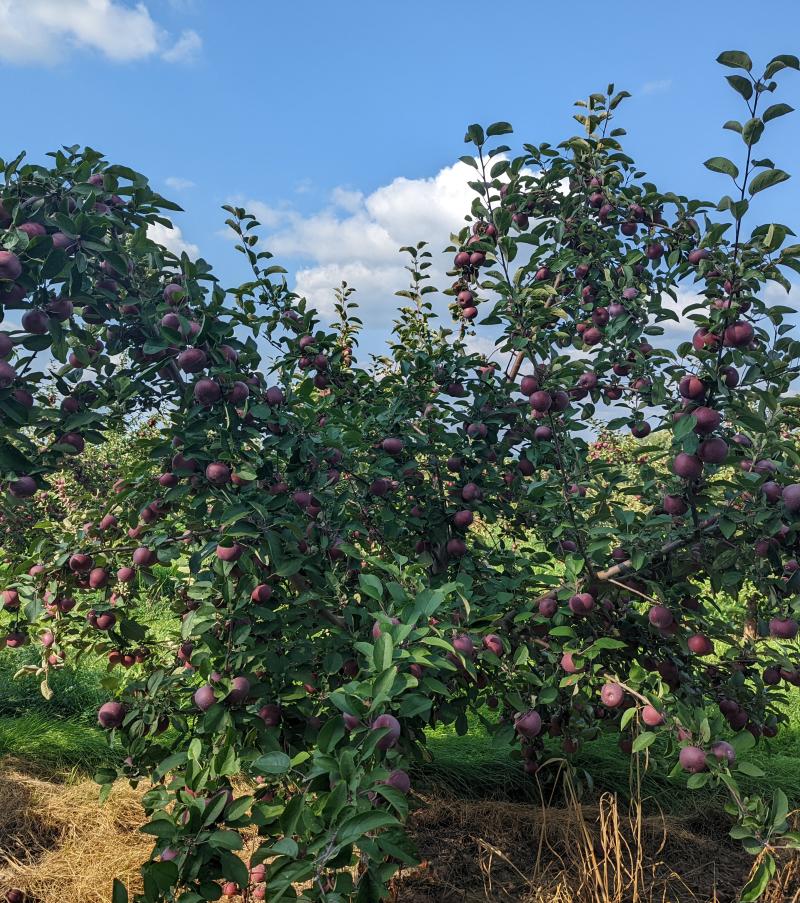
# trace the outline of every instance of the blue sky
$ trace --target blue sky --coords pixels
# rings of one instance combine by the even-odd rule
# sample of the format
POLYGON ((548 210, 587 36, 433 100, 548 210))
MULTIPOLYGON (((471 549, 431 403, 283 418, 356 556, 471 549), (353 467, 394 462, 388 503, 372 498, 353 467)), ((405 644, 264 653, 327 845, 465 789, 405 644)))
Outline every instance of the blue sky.
MULTIPOLYGON (((794 0, 770 2, 763 13, 744 1, 662 4, 596 3, 542 4, 509 1, 493 6, 468 0, 405 0, 401 3, 246 0, 8 0, 0 6, 0 68, 6 97, 0 151, 6 159, 24 147, 37 160, 59 144, 87 143, 146 173, 157 188, 181 203, 188 211, 176 219, 184 239, 212 261, 226 281, 241 275, 231 244, 221 236, 223 202, 248 202, 270 227, 285 264, 323 307, 341 276, 359 284, 373 338, 384 330, 402 274, 393 247, 419 237, 442 247, 466 210, 462 171, 449 168, 464 151, 463 132, 468 122, 512 121, 518 141, 558 141, 579 127, 571 118, 573 100, 612 82, 635 95, 621 108, 619 122, 630 131, 626 147, 661 187, 715 199, 726 187, 725 178, 705 171, 701 161, 715 154, 741 155, 741 138, 719 128, 725 120, 743 115, 714 58, 724 49, 746 49, 759 65, 777 53, 799 53, 790 39, 800 37, 800 5, 794 0)), ((764 141, 764 152, 789 171, 797 167, 800 121, 796 114, 773 122, 764 141)), ((787 185, 758 196, 758 219, 797 223, 800 171, 787 185)), ((800 73, 785 73, 778 99, 800 107, 800 73)))

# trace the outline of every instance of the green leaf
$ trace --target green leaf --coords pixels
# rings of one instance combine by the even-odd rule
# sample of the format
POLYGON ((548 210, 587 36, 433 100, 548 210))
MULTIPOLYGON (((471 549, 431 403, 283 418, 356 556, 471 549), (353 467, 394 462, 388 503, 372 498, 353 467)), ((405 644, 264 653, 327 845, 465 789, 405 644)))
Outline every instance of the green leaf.
POLYGON ((739 171, 735 164, 727 158, 718 156, 709 159, 705 161, 704 166, 710 170, 716 172, 726 174, 734 178, 738 177, 739 171))
POLYGON ((620 719, 620 731, 624 730, 636 714, 637 710, 635 707, 630 707, 624 711, 620 719))
POLYGON ((758 778, 763 777, 765 773, 759 766, 747 761, 738 763, 738 771, 741 773, 751 777, 758 778))
POLYGON ((752 146, 758 143, 764 131, 764 123, 759 117, 749 119, 743 126, 742 133, 742 139, 748 147, 752 146))
POLYGON ((772 827, 774 831, 781 832, 785 829, 789 811, 789 803, 786 794, 779 788, 774 791, 770 814, 772 821, 772 827))
POLYGON ((398 820, 393 816, 387 813, 377 812, 365 812, 351 817, 341 825, 337 834, 337 840, 340 845, 348 845, 356 842, 364 835, 379 828, 398 824, 398 820))
POLYGON ((765 68, 764 77, 768 79, 772 78, 777 72, 785 68, 800 69, 800 61, 797 56, 791 55, 776 55, 765 68))
POLYGON ((768 169, 761 172, 752 179, 749 186, 749 191, 751 196, 771 186, 787 180, 790 178, 789 174, 779 169, 768 169))
POLYGON ((737 51, 726 51, 720 54, 717 58, 717 62, 722 65, 732 68, 738 68, 743 69, 749 72, 752 68, 752 62, 748 54, 742 51, 737 51))
POLYGON ((478 124, 472 124, 468 126, 465 138, 465 143, 472 143, 481 148, 485 142, 485 136, 482 127, 478 124))
POLYGON ((242 838, 237 831, 221 830, 217 830, 211 834, 208 840, 209 845, 217 849, 234 850, 240 850, 244 846, 242 838))
POLYGON ((391 667, 393 656, 393 641, 391 636, 384 631, 375 642, 373 657, 374 665, 376 671, 382 672, 391 667))
POLYGON ((112 903, 128 903, 128 895, 126 887, 116 878, 113 879, 112 894, 112 903))
POLYGON ((657 737, 656 733, 652 732, 644 732, 637 737, 633 742, 632 747, 632 752, 636 753, 647 748, 654 743, 657 737))
POLYGON ((706 772, 693 774, 687 779, 687 787, 692 790, 701 788, 708 782, 710 775, 706 772))
POLYGON ((291 766, 291 760, 289 756, 282 752, 278 751, 273 751, 258 758, 253 764, 253 768, 257 771, 267 774, 282 774, 287 772, 291 766))
POLYGON ((297 842, 290 837, 285 837, 273 844, 269 852, 276 855, 283 855, 292 858, 296 858, 299 852, 299 848, 297 842))
POLYGON ((28 473, 32 468, 32 463, 15 448, 6 442, 0 440, 0 468, 21 473, 28 473))
POLYGON ((513 129, 510 123, 501 121, 490 124, 486 130, 486 136, 495 136, 512 133, 513 129))
POLYGON ((221 849, 218 853, 221 869, 224 877, 235 882, 241 887, 246 887, 249 883, 249 869, 241 859, 231 853, 221 849))
POLYGON ((753 92, 753 86, 751 81, 745 77, 737 75, 730 75, 725 78, 731 85, 745 100, 749 100, 752 96, 753 92))
POLYGON ((697 422, 694 415, 688 415, 680 418, 675 424, 673 428, 673 432, 676 440, 679 441, 692 434, 697 422))
POLYGON ((173 836, 175 832, 175 826, 170 819, 164 817, 155 818, 140 828, 140 832, 162 838, 169 838, 173 836))
POLYGON ((752 878, 741 891, 739 898, 740 903, 753 903, 762 896, 775 873, 775 862, 772 856, 767 854, 761 862, 752 878))
POLYGON ((362 592, 377 601, 381 600, 383 596, 383 585, 379 578, 371 574, 359 573, 359 585, 362 592))
POLYGON ((765 110, 761 118, 765 123, 794 111, 794 108, 787 104, 782 103, 772 105, 765 110))

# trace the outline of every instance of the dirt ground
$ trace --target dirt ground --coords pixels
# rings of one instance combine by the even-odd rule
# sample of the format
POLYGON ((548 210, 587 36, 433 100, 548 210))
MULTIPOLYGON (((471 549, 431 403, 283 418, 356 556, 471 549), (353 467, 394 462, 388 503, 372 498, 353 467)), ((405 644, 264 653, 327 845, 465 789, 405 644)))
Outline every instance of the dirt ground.
MULTIPOLYGON (((734 903, 754 863, 727 835, 729 826, 719 817, 705 813, 681 818, 644 815, 607 795, 585 806, 574 799, 569 808, 542 807, 504 802, 424 798, 408 824, 423 864, 400 874, 393 886, 393 903, 507 903, 734 903)), ((36 775, 27 766, 5 761, 0 769, 0 900, 11 887, 24 890, 30 903, 108 903, 114 875, 135 889, 140 863, 148 857, 151 840, 136 831, 143 819, 139 793, 120 783, 102 808, 97 803, 98 787, 91 780, 36 775)), ((767 896, 767 903, 800 902, 800 867, 796 858, 786 860, 767 896)))

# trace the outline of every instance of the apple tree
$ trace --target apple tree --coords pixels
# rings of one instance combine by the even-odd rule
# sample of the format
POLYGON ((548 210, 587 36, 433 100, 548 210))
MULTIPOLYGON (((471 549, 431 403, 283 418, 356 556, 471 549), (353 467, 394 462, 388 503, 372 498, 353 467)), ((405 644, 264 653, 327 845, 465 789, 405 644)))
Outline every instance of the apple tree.
MULTIPOLYGON (((481 720, 534 780, 548 780, 548 765, 613 730, 624 753, 642 757, 692 786, 719 785, 729 791, 736 835, 756 854, 798 841, 787 827, 787 797, 744 793, 740 778, 758 776, 745 751, 781 729, 788 689, 798 684, 800 485, 793 390, 800 345, 792 336, 794 307, 778 298, 800 267, 800 247, 785 224, 748 225, 761 192, 789 177, 758 149, 766 127, 792 109, 771 101, 781 70, 800 68, 797 57, 777 56, 757 78, 748 55, 734 50, 719 57, 748 114, 724 125, 739 153, 705 162, 733 184, 715 205, 658 189, 623 150, 614 117, 627 92, 592 94, 578 106, 583 133, 556 146, 526 144, 516 157, 504 143, 508 123, 467 129, 475 200, 451 246, 450 323, 438 317, 427 245, 405 247, 409 273, 386 354, 359 362, 360 321, 351 288, 340 288, 332 325, 292 291, 244 209, 225 208, 252 278, 224 290, 206 261, 174 256, 147 236, 176 209, 138 173, 77 146, 57 151, 48 167, 3 160, 0 193, 0 295, 6 330, 0 334, 0 467, 8 511, 29 505, 62 467, 140 418, 156 417, 154 428, 131 434, 126 472, 86 525, 48 524, 13 561, 0 616, 7 649, 35 643, 42 649, 40 679, 91 652, 108 658, 107 697, 97 720, 124 750, 119 766, 96 775, 106 792, 117 777, 148 783, 145 801, 154 848, 137 900, 191 903, 241 895, 247 900, 379 901, 400 864, 415 862, 402 828, 409 806, 411 765, 426 756, 426 727, 452 723, 460 734, 481 720), (166 588, 175 641, 157 640, 147 622, 147 605, 166 588), (636 443, 636 461, 594 452, 594 424, 636 443), (497 339, 491 360, 469 350, 475 331, 497 339)), ((755 899, 775 869, 768 854, 744 895, 755 899)), ((116 882, 115 903, 128 899, 116 882)))

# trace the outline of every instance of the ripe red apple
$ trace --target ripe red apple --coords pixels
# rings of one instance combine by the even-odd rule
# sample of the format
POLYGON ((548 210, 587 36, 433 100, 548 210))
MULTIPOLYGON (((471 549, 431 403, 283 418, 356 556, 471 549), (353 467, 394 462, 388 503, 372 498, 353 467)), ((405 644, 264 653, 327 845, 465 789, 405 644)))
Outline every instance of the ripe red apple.
POLYGON ((261 604, 267 604, 272 597, 273 591, 270 585, 264 584, 260 584, 255 587, 251 593, 251 601, 261 604))
POLYGON ((529 739, 533 739, 541 732, 542 724, 542 720, 540 715, 536 710, 531 710, 527 712, 516 715, 514 727, 517 733, 522 737, 529 739))
POLYGON ((240 704, 246 700, 250 692, 251 686, 250 682, 245 676, 235 676, 231 682, 231 687, 225 700, 230 704, 240 704))
POLYGON ((697 452, 698 457, 705 463, 714 464, 719 464, 724 463, 727 457, 729 449, 727 443, 722 438, 714 437, 700 443, 697 452))
POLYGON ((474 643, 471 637, 466 634, 457 634, 452 641, 453 649, 468 659, 474 659, 476 652, 474 643))
POLYGON ((571 611, 575 614, 581 616, 588 615, 593 609, 595 605, 595 600, 592 594, 584 592, 572 596, 569 600, 568 604, 571 611))
POLYGON ((390 481, 384 478, 374 479, 368 488, 368 492, 375 497, 383 497, 387 495, 391 487, 390 481))
POLYGON ((624 699, 624 693, 623 688, 617 683, 613 682, 604 684, 601 690, 600 697, 603 704, 610 708, 615 708, 620 706, 624 699))
POLYGON ((547 596, 539 601, 538 606, 538 610, 541 615, 547 618, 552 617, 558 609, 558 603, 555 597, 547 596))
POLYGON ((539 390, 531 394, 530 399, 530 404, 533 409, 540 412, 548 412, 552 406, 552 397, 548 392, 539 390))
POLYGON ((258 715, 264 722, 267 727, 274 727, 280 724, 282 717, 282 711, 280 705, 276 704, 266 704, 259 709, 258 715))
POLYGON ((48 331, 49 318, 45 312, 39 309, 32 309, 25 312, 21 319, 22 328, 29 333, 41 335, 48 331))
POLYGON ((224 562, 233 562, 238 560, 244 552, 244 548, 239 544, 234 542, 233 544, 228 546, 219 544, 216 549, 216 555, 218 559, 224 562))
POLYGON ((702 434, 713 432, 720 425, 722 418, 719 412, 711 408, 705 406, 701 406, 694 409, 692 412, 696 420, 695 431, 702 434))
POLYGON ((800 510, 800 482, 786 486, 782 491, 782 501, 787 511, 794 513, 800 510))
POLYGON ((650 727, 654 727, 662 725, 665 720, 663 713, 650 704, 646 704, 641 711, 641 716, 644 723, 650 727))
POLYGON ((74 553, 69 560, 69 566, 70 570, 77 573, 83 572, 87 572, 92 569, 93 563, 92 559, 88 554, 82 553, 74 553))
POLYGON ((661 630, 667 629, 673 624, 674 618, 673 614, 666 606, 660 605, 653 605, 648 612, 648 619, 651 625, 661 630))
POLYGON ((697 265, 703 260, 707 259, 710 255, 708 249, 694 249, 688 253, 687 258, 688 262, 693 265, 697 265))
POLYGON ((696 352, 711 351, 715 350, 720 340, 719 335, 713 333, 705 327, 700 327, 694 334, 692 340, 692 344, 696 352))
POLYGON ((734 748, 729 742, 722 740, 711 743, 711 752, 719 761, 723 761, 730 765, 734 764, 736 760, 736 753, 734 748))
POLYGON ((197 689, 192 697, 197 708, 204 712, 211 708, 216 702, 216 697, 214 689, 210 684, 205 684, 197 689))
POLYGON ((394 456, 398 455, 403 451, 404 443, 402 439, 395 437, 388 437, 382 441, 381 446, 386 453, 394 456))
POLYGON ((662 504, 665 513, 675 516, 681 516, 688 511, 688 506, 684 499, 676 495, 668 494, 663 497, 662 504))
POLYGON ((206 467, 205 474, 207 480, 214 486, 222 486, 228 483, 231 477, 231 472, 229 467, 225 464, 221 462, 212 462, 206 467))
POLYGON ((384 729, 388 729, 388 731, 376 744, 377 748, 384 751, 397 745, 401 732, 401 727, 399 721, 393 716, 389 714, 382 714, 373 721, 370 728, 372 731, 384 729))
POLYGON ((560 667, 568 674, 582 673, 583 669, 579 669, 574 662, 574 654, 568 652, 563 654, 560 660, 560 667))
POLYGON ((13 497, 21 500, 30 498, 37 492, 38 487, 33 477, 26 475, 11 482, 8 487, 9 494, 13 497))
POLYGON ((693 774, 705 771, 707 769, 706 760, 706 754, 702 748, 695 746, 685 746, 680 750, 679 757, 679 763, 683 770, 693 774))
POLYGON ((193 392, 195 400, 200 404, 207 407, 211 406, 220 400, 222 393, 220 386, 214 379, 208 378, 202 378, 195 383, 193 392))
POLYGON ((22 265, 17 255, 12 252, 4 250, 0 250, 0 280, 7 280, 12 281, 17 279, 22 274, 22 265))
POLYGON ((794 639, 798 633, 798 625, 797 621, 791 618, 786 618, 774 617, 769 622, 769 630, 770 636, 776 639, 794 639))
POLYGON ((140 546, 133 552, 132 561, 134 566, 145 568, 153 564, 156 560, 156 553, 152 550, 145 546, 140 546))
POLYGON ((126 707, 121 703, 114 701, 110 701, 102 704, 98 711, 98 721, 101 726, 106 729, 113 729, 121 726, 127 713, 126 707))
POLYGON ((162 295, 165 302, 173 306, 177 306, 186 294, 185 289, 180 284, 172 283, 165 286, 162 295))
POLYGON ((400 769, 394 769, 389 775, 384 783, 388 786, 392 787, 403 794, 407 794, 410 790, 411 784, 409 775, 404 771, 400 769))
POLYGON ((92 569, 89 573, 89 586, 94 589, 104 588, 108 583, 109 577, 108 572, 103 568, 98 567, 92 569))
POLYGON ((703 469, 702 461, 696 456, 683 452, 679 452, 676 456, 673 462, 673 472, 678 476, 687 480, 693 480, 697 479, 702 475, 703 469))
POLYGON ((198 348, 188 348, 179 354, 177 358, 177 363, 181 370, 187 373, 195 374, 203 370, 207 365, 207 357, 204 351, 198 348))
POLYGON ((726 328, 723 335, 723 346, 728 347, 741 348, 750 344, 754 337, 754 330, 751 324, 745 321, 738 321, 726 328))
POLYGON ((687 645, 690 651, 695 654, 701 656, 710 655, 713 651, 713 644, 709 638, 702 634, 692 634, 687 641, 687 645))

